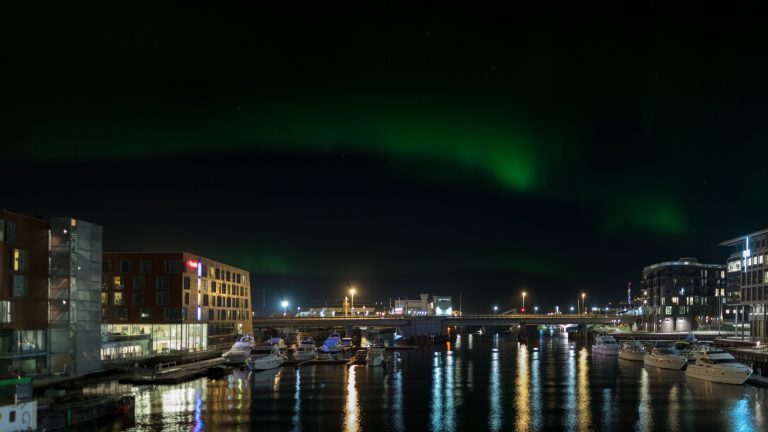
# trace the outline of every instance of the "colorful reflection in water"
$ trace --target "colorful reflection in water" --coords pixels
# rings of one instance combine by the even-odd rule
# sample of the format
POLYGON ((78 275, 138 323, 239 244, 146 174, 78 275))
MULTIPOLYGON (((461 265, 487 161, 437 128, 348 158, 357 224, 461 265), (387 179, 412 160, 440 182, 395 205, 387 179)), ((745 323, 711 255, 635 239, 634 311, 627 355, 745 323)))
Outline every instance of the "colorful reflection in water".
POLYGON ((548 335, 535 338, 530 345, 518 344, 512 335, 461 335, 463 339, 454 341, 451 352, 446 350, 447 344, 429 345, 413 351, 401 351, 397 362, 389 351, 387 369, 362 366, 329 365, 305 366, 298 370, 289 367, 255 373, 238 370, 220 380, 200 379, 177 385, 134 387, 111 382, 87 387, 82 392, 87 396, 133 393, 136 405, 136 426, 131 430, 194 431, 323 431, 443 431, 488 430, 498 431, 591 430, 681 431, 688 430, 768 430, 766 407, 767 390, 748 386, 730 386, 686 378, 684 373, 621 363, 615 358, 593 356, 575 340, 548 335))

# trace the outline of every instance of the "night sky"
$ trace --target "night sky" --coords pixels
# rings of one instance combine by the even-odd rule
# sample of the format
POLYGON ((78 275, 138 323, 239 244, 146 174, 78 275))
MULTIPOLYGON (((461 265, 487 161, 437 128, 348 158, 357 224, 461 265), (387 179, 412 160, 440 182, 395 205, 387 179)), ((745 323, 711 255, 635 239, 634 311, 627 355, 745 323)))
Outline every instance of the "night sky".
POLYGON ((643 1, 626 10, 499 10, 486 6, 451 8, 442 3, 384 3, 366 8, 322 9, 241 9, 218 2, 179 2, 166 6, 130 9, 38 5, 7 11, 2 21, 2 83, 3 103, 0 207, 42 216, 70 215, 105 226, 105 250, 186 250, 250 270, 256 301, 266 289, 268 309, 277 309, 281 297, 304 307, 341 298, 349 282, 358 288, 357 301, 381 301, 427 293, 462 296, 467 312, 518 307, 522 288, 528 292, 526 303, 544 308, 573 305, 582 290, 593 304, 624 299, 628 280, 637 288, 643 266, 688 255, 723 264, 729 251, 717 243, 768 226, 765 197, 768 125, 768 39, 765 10, 751 6, 736 10, 699 9, 663 10, 643 1))

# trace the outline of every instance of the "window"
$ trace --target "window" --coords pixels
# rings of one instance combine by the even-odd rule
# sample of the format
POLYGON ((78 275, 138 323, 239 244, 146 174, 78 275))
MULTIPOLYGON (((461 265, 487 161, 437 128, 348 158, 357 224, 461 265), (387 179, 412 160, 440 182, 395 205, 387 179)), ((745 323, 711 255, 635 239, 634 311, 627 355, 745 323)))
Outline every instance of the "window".
POLYGON ((216 268, 214 273, 215 275, 215 279, 221 279, 221 274, 220 269, 216 268))
POLYGON ((140 291, 136 291, 132 293, 132 304, 135 306, 142 306, 144 302, 144 293, 140 291))
POLYGON ((190 296, 188 292, 184 294, 184 301, 185 305, 189 305, 190 303, 190 296))
POLYGON ((116 305, 124 305, 123 293, 121 292, 116 292, 114 293, 113 294, 113 304, 116 305))
POLYGON ((213 309, 209 309, 208 312, 208 319, 209 321, 213 321, 214 319, 214 311, 213 309))
POLYGON ((22 275, 14 274, 12 277, 12 291, 11 293, 12 297, 22 297, 26 296, 27 290, 27 275, 22 275))
POLYGON ((182 273, 184 270, 184 263, 180 260, 166 260, 164 263, 164 269, 166 273, 182 273))
POLYGON ((0 241, 10 243, 15 243, 16 239, 16 225, 14 221, 0 220, 0 241))
POLYGON ((122 280, 120 276, 114 276, 113 279, 113 285, 114 289, 120 290, 124 288, 123 287, 122 280))
POLYGON ((185 276, 183 280, 183 287, 184 289, 189 290, 191 286, 191 281, 189 277, 185 276))
POLYGON ((156 304, 164 306, 169 304, 169 293, 167 292, 157 292, 156 295, 156 304))
POLYGON ((217 285, 216 281, 211 281, 211 291, 212 293, 216 293, 217 291, 217 285))
POLYGON ((5 323, 9 323, 13 322, 13 318, 12 303, 9 301, 0 301, 0 322, 5 323))
POLYGON ((164 308, 164 319, 167 321, 177 320, 181 320, 182 318, 182 309, 180 308, 164 308))
POLYGON ((671 315, 672 313, 672 306, 666 306, 665 309, 665 314, 667 315, 671 315))
POLYGON ((204 296, 203 294, 203 306, 208 306, 209 304, 209 297, 206 293, 204 296))
POLYGON ((167 276, 157 276, 156 279, 155 288, 158 290, 168 290, 169 288, 169 277, 167 276))
POLYGON ((231 273, 228 269, 226 272, 226 279, 227 281, 231 281, 231 273))
POLYGON ((110 260, 106 260, 102 262, 102 272, 107 273, 108 273, 112 272, 112 263, 110 260))
POLYGON ((140 314, 140 318, 143 319, 147 319, 151 317, 151 309, 149 308, 141 308, 140 314))
POLYGON ((152 261, 150 260, 140 260, 139 264, 139 272, 142 274, 147 274, 152 272, 152 261))
POLYGON ((145 277, 143 276, 134 276, 133 279, 133 289, 136 290, 143 290, 145 286, 145 277))
POLYGON ((15 249, 13 251, 13 270, 17 272, 27 272, 27 250, 15 249))
POLYGON ((123 321, 128 319, 128 309, 126 308, 119 308, 116 310, 117 314, 117 319, 119 320, 123 320, 123 321))
POLYGON ((122 260, 120 266, 121 264, 121 273, 127 273, 131 272, 131 261, 127 260, 122 260))
POLYGON ((9 421, 10 423, 14 423, 16 419, 16 412, 15 410, 11 410, 9 414, 9 421))
POLYGON ((673 304, 678 304, 678 297, 672 297, 672 299, 671 299, 673 304))
POLYGON ((101 304, 103 305, 107 305, 108 301, 108 293, 104 292, 103 292, 101 294, 101 304))

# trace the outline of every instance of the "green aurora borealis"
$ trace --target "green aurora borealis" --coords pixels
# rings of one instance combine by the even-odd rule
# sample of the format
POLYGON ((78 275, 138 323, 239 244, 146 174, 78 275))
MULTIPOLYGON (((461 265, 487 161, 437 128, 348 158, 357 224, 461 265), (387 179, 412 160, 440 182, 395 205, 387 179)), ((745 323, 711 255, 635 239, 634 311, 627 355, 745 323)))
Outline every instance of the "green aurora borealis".
POLYGON ((584 289, 603 301, 621 298, 627 281, 636 280, 645 264, 695 255, 706 261, 725 260, 717 242, 765 226, 762 190, 767 131, 768 67, 761 55, 766 38, 756 14, 751 25, 718 12, 688 23, 650 7, 613 16, 566 11, 506 14, 470 7, 437 11, 422 5, 371 6, 375 12, 291 13, 260 8, 244 11, 218 9, 213 5, 158 6, 150 13, 58 5, 55 9, 31 6, 17 10, 5 43, 11 67, 2 72, 9 107, 3 130, 4 156, 0 181, 20 186, 8 190, 3 207, 43 214, 70 214, 105 225, 107 249, 189 249, 251 270, 256 288, 309 301, 334 297, 349 278, 378 297, 415 295, 418 290, 454 294, 491 286, 468 304, 479 307, 487 301, 512 302, 523 285, 543 302, 584 289))

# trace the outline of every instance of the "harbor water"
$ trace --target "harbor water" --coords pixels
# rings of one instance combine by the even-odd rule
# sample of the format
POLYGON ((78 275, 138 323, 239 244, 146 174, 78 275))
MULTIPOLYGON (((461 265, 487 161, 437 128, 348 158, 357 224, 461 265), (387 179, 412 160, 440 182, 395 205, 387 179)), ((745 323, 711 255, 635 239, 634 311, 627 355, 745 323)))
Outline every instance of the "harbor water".
POLYGON ((716 384, 685 377, 684 372, 657 369, 609 356, 593 355, 588 348, 562 335, 535 332, 526 345, 518 343, 514 334, 465 334, 455 336, 452 342, 397 353, 386 367, 331 365, 305 366, 298 370, 288 367, 253 373, 239 370, 219 380, 200 379, 177 385, 131 387, 111 382, 87 388, 92 393, 132 393, 136 402, 136 431, 220 431, 450 431, 473 430, 507 431, 572 430, 666 430, 670 431, 715 430, 768 431, 768 390, 747 385, 716 384))

